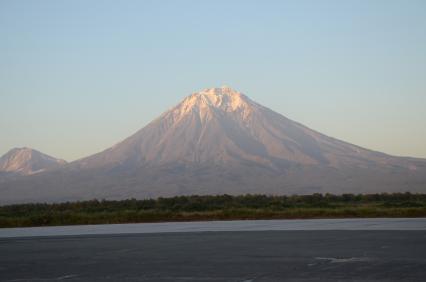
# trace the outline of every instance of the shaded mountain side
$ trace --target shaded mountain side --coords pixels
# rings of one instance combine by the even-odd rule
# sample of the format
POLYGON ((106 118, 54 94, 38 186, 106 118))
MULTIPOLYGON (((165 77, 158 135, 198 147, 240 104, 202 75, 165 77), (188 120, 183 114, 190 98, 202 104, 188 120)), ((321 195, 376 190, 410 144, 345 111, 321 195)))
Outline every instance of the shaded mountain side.
POLYGON ((425 192, 426 172, 425 166, 421 171, 401 170, 397 168, 389 171, 378 168, 374 169, 361 168, 357 169, 308 166, 300 167, 290 167, 283 173, 279 173, 268 168, 247 164, 227 167, 223 166, 198 165, 190 167, 182 165, 130 168, 125 166, 99 169, 75 170, 59 170, 22 178, 1 185, 1 193, 0 204, 35 202, 54 202, 75 201, 91 199, 119 199, 136 198, 141 199, 174 196, 178 195, 245 194, 264 194, 279 195, 325 193, 341 194, 345 193, 398 192, 410 191, 418 193, 425 192), (18 199, 16 195, 18 191, 20 195, 18 199))

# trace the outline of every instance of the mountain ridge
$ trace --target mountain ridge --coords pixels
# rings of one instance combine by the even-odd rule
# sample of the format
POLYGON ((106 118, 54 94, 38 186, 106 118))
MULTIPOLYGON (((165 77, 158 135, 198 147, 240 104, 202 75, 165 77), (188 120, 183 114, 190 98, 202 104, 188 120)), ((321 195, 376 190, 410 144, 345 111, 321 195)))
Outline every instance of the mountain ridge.
POLYGON ((349 193, 402 192, 424 192, 426 183, 426 160, 391 156, 383 153, 370 150, 327 136, 289 119, 251 100, 244 94, 225 86, 217 88, 209 88, 192 94, 129 137, 102 152, 74 161, 53 172, 49 171, 0 185, 0 202, 53 201, 80 200, 98 198, 112 199, 139 198, 196 194, 243 194, 248 193, 265 194, 349 193), (16 195, 20 190, 26 197, 16 195))

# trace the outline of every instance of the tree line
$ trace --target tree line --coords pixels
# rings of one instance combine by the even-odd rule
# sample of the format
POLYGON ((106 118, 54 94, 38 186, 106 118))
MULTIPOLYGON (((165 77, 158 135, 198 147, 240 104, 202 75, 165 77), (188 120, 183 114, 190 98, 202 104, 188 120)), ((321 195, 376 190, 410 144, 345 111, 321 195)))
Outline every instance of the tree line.
POLYGON ((179 196, 167 198, 150 199, 106 200, 95 200, 75 202, 24 204, 0 206, 0 227, 81 224, 143 222, 190 220, 245 219, 292 218, 353 217, 403 217, 426 216, 426 194, 400 193, 383 193, 381 194, 344 194, 340 195, 324 194, 280 196, 262 195, 246 195, 234 196, 230 195, 188 196, 179 196))

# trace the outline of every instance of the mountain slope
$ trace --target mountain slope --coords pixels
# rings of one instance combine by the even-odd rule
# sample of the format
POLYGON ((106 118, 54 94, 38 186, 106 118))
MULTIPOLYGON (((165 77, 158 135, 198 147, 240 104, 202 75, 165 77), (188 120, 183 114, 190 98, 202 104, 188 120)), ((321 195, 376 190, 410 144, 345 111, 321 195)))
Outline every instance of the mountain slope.
POLYGON ((190 95, 177 105, 125 140, 102 152, 71 163, 56 171, 43 173, 1 185, 0 194, 3 202, 80 200, 94 198, 116 199, 134 197, 140 198, 189 194, 232 194, 255 193, 280 194, 302 194, 318 192, 347 193, 393 192, 398 191, 426 192, 426 160, 396 157, 369 150, 323 135, 258 104, 242 94, 228 87, 207 89, 190 95))
POLYGON ((0 159, 0 172, 7 173, 15 173, 21 175, 29 175, 39 173, 49 169, 56 168, 66 163, 64 160, 57 159, 53 157, 49 156, 38 151, 33 149, 24 147, 25 148, 15 148, 11 150, 4 155, 0 159))
POLYGON ((324 165, 338 168, 343 165, 366 167, 373 165, 380 165, 391 166, 396 163, 403 166, 410 166, 411 164, 385 154, 371 151, 328 137, 290 120, 254 102, 244 95, 227 87, 207 89, 191 95, 178 105, 165 113, 141 130, 129 138, 102 153, 80 160, 75 164, 83 168, 101 167, 107 165, 131 163, 157 165, 176 163, 199 164, 207 163, 226 164, 245 162, 250 162, 280 170, 290 165, 324 165))

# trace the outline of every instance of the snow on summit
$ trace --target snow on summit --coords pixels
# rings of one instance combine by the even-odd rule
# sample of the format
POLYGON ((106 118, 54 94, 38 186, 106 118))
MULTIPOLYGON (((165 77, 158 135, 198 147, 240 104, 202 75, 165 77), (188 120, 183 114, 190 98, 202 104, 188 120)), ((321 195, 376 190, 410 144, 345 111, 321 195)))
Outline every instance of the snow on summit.
POLYGON ((213 116, 213 111, 234 112, 239 112, 246 116, 254 110, 252 109, 258 105, 255 102, 251 101, 247 96, 227 86, 223 86, 219 88, 208 88, 198 92, 196 92, 184 99, 181 103, 171 110, 175 120, 179 120, 184 115, 194 112, 198 113, 202 121, 209 120, 213 116))

